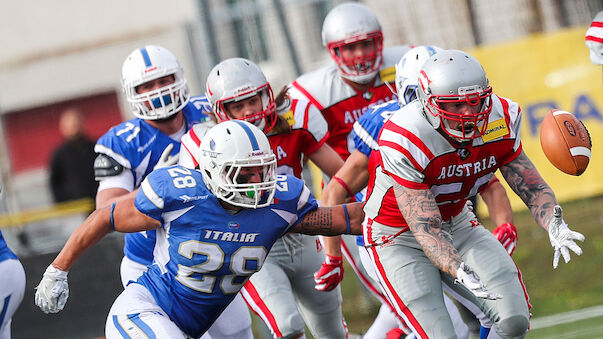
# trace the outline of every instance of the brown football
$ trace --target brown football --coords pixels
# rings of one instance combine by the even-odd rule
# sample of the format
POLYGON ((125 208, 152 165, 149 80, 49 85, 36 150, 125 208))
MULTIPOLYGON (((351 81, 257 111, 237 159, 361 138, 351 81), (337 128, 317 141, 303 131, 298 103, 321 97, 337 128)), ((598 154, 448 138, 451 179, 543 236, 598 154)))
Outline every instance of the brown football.
POLYGON ((574 115, 566 111, 552 109, 545 117, 542 123, 540 133, 540 140, 543 151, 550 162, 557 168, 563 172, 572 175, 579 176, 585 171, 589 163, 591 152, 591 140, 588 131, 581 121, 577 119, 574 115))

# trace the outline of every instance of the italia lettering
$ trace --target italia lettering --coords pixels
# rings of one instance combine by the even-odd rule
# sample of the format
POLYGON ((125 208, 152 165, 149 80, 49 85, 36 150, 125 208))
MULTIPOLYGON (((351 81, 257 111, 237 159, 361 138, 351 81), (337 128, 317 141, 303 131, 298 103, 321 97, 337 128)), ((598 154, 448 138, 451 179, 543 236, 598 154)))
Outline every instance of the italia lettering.
POLYGON ((205 234, 204 238, 207 239, 217 240, 231 242, 241 242, 250 243, 254 242, 259 233, 243 233, 227 232, 211 230, 205 230, 205 234))
POLYGON ((474 175, 491 168, 497 165, 496 159, 493 155, 488 158, 485 158, 479 161, 473 163, 459 164, 455 164, 447 166, 441 168, 440 174, 436 180, 440 180, 452 177, 468 177, 474 175))

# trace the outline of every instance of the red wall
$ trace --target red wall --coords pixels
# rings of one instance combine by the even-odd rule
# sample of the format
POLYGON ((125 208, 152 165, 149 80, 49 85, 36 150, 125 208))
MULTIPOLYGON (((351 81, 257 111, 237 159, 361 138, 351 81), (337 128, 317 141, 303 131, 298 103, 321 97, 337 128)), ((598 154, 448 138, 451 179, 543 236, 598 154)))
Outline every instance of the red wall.
POLYGON ((95 141, 111 127, 119 123, 123 120, 120 112, 116 92, 81 98, 45 106, 20 111, 8 112, 2 116, 5 137, 11 163, 12 173, 18 173, 22 171, 43 167, 47 167, 52 153, 62 140, 58 126, 59 117, 63 110, 69 107, 79 108, 85 116, 86 131, 88 136, 95 141))

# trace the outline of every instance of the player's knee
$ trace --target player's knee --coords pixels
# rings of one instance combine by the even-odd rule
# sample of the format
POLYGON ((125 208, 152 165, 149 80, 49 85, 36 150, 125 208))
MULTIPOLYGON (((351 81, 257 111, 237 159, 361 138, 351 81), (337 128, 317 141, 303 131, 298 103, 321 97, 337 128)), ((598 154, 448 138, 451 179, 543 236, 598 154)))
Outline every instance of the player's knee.
POLYGON ((299 333, 294 333, 287 335, 282 336, 284 337, 279 337, 282 339, 301 339, 305 338, 305 333, 303 332, 299 333))
POLYGON ((305 323, 299 314, 294 314, 283 318, 278 322, 280 335, 281 336, 275 335, 276 338, 290 339, 294 339, 298 338, 305 333, 304 328, 305 323))
POLYGON ((501 319, 496 326, 498 334, 505 338, 523 338, 526 334, 529 324, 529 320, 526 316, 522 315, 514 315, 501 319))

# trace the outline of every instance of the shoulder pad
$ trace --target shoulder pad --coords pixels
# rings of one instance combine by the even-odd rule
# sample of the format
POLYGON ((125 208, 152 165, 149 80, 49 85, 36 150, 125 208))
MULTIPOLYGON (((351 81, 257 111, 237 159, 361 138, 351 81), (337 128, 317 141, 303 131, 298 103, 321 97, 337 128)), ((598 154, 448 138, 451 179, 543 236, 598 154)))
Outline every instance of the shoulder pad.
POLYGON ((118 175, 123 172, 124 167, 111 157, 105 154, 100 153, 96 158, 94 162, 94 166, 95 180, 99 181, 105 178, 114 176, 118 175))

